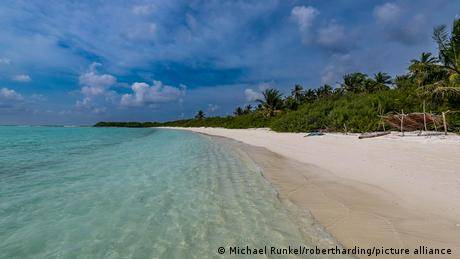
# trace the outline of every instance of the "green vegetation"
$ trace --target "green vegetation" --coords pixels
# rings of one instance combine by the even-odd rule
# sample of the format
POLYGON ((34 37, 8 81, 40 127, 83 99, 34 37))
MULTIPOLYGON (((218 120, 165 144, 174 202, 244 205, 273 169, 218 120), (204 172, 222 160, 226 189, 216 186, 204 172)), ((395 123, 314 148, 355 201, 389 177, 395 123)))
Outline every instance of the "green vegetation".
POLYGON ((407 74, 397 76, 393 79, 386 73, 378 72, 371 77, 363 73, 357 72, 344 75, 341 85, 334 89, 329 85, 324 85, 316 89, 310 89, 304 90, 301 85, 295 85, 290 96, 284 97, 277 89, 268 89, 263 92, 263 99, 256 101, 260 104, 254 108, 249 105, 244 108, 236 107, 233 116, 221 117, 207 117, 200 109, 194 119, 181 120, 161 123, 155 122, 99 122, 96 126, 141 127, 171 126, 184 127, 210 127, 243 128, 269 127, 275 131, 298 132, 304 132, 317 130, 342 131, 346 128, 352 132, 361 132, 381 130, 381 120, 379 116, 394 112, 422 112, 425 105, 426 112, 439 113, 449 111, 448 116, 449 129, 460 133, 460 75, 460 19, 455 19, 450 35, 445 25, 434 28, 433 37, 439 48, 438 58, 433 57, 431 53, 422 53, 419 59, 412 60, 408 68, 407 74))

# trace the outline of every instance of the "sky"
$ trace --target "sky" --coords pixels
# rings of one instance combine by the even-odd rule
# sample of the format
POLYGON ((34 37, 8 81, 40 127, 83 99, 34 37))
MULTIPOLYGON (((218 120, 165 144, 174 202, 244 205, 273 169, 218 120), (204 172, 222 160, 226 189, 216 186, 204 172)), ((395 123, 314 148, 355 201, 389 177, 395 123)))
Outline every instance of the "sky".
POLYGON ((0 8, 0 124, 51 124, 86 125, 101 121, 164 121, 193 117, 197 110, 202 110, 209 116, 231 114, 235 107, 254 103, 264 89, 277 88, 287 95, 296 83, 308 88, 316 88, 323 84, 339 85, 343 74, 360 71, 370 75, 382 71, 393 75, 405 73, 410 60, 419 56, 421 52, 438 53, 431 36, 433 27, 444 23, 450 26, 454 18, 460 14, 460 0, 380 1, 363 0, 307 1, 294 0, 226 1, 179 1, 175 0, 149 1, 105 1, 95 0, 67 1, 61 0, 41 1, 1 0, 0 8))

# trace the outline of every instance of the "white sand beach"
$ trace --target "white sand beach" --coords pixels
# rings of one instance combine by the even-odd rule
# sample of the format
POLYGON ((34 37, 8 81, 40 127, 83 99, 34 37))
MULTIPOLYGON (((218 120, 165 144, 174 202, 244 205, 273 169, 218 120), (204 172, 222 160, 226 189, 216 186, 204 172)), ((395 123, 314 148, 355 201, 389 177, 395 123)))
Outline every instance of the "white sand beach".
MULTIPOLYGON (((232 139, 273 152, 292 161, 295 165, 290 165, 291 170, 285 170, 276 157, 263 162, 272 169, 263 172, 278 190, 281 197, 289 200, 299 206, 310 210, 315 219, 346 247, 361 246, 396 247, 413 249, 421 245, 437 248, 449 248, 453 250, 454 255, 446 258, 460 258, 460 137, 455 135, 430 137, 414 136, 401 137, 396 133, 382 137, 367 139, 358 139, 357 135, 330 134, 307 137, 300 133, 278 133, 264 129, 184 128, 192 131, 232 139)), ((254 157, 256 161, 263 158, 255 152, 254 157)), ((439 258, 439 256, 424 256, 420 258, 439 258)))

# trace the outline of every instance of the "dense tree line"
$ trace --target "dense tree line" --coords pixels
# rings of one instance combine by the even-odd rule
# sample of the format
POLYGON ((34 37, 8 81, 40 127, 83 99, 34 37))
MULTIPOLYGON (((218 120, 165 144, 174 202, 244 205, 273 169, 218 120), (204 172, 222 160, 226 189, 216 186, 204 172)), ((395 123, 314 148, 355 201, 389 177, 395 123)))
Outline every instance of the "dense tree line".
POLYGON ((350 131, 357 132, 378 130, 381 125, 380 115, 395 112, 416 112, 424 109, 428 112, 438 113, 442 111, 451 111, 448 117, 450 130, 460 131, 460 95, 460 19, 455 19, 450 34, 445 25, 434 28, 433 37, 438 46, 438 53, 437 58, 430 53, 422 53, 418 59, 411 60, 407 73, 394 78, 383 72, 377 72, 371 76, 360 72, 350 73, 343 76, 340 86, 334 88, 327 84, 314 89, 305 89, 300 85, 295 85, 289 96, 284 97, 278 89, 267 89, 262 92, 263 98, 257 101, 258 106, 237 107, 232 116, 206 118, 204 111, 199 111, 194 119, 183 120, 161 123, 98 123, 97 126, 123 126, 129 127, 160 126, 176 126, 191 127, 202 126, 236 128, 269 127, 277 131, 300 132, 322 129, 333 131, 342 131, 345 127, 350 131))

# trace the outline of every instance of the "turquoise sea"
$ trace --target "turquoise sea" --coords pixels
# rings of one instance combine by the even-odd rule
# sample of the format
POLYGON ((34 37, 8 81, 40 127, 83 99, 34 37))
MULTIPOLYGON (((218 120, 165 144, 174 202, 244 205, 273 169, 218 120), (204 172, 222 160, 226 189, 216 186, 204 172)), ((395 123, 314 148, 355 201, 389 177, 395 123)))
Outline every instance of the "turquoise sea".
POLYGON ((217 247, 244 246, 261 247, 265 245, 284 247, 290 245, 308 244, 299 222, 279 200, 275 191, 262 175, 253 162, 241 156, 229 146, 211 140, 207 137, 186 131, 157 129, 34 127, 2 126, 0 130, 0 258, 219 258, 217 247))

